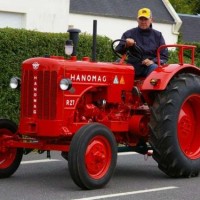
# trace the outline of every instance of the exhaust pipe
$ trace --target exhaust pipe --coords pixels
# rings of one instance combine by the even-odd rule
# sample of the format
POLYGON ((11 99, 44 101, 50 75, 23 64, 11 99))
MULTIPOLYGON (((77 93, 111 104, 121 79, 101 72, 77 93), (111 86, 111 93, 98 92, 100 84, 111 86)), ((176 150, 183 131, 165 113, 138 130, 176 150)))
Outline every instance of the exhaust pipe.
MULTIPOLYGON (((72 56, 76 56, 77 52, 78 41, 79 39, 79 33, 82 31, 79 29, 68 29, 69 35, 69 39, 72 40, 74 47, 73 46, 73 51, 71 55, 72 56)), ((97 38, 97 20, 93 20, 93 36, 92 51, 92 61, 95 62, 96 62, 96 54, 97 38)))
POLYGON ((77 52, 78 41, 79 39, 79 33, 82 31, 79 29, 68 29, 67 33, 68 32, 69 32, 69 36, 70 40, 74 41, 73 42, 73 47, 74 45, 73 50, 73 51, 71 55, 72 56, 76 56, 77 52))
POLYGON ((97 44, 96 40, 97 41, 96 37, 97 39, 97 20, 93 20, 93 36, 92 51, 92 61, 95 62, 96 62, 96 45, 97 47, 96 43, 97 44))

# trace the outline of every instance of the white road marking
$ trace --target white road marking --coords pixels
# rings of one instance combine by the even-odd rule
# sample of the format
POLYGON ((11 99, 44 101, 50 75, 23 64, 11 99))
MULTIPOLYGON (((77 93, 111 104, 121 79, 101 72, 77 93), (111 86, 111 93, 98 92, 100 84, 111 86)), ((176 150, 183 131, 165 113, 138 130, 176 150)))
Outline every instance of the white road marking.
MULTIPOLYGON (((39 163, 52 162, 57 161, 61 161, 63 160, 55 159, 42 159, 38 160, 34 160, 26 161, 22 161, 21 164, 30 164, 39 163)), ((121 152, 117 154, 120 156, 123 155, 130 155, 139 154, 135 152, 121 152)))
POLYGON ((121 155, 134 155, 139 153, 133 152, 120 152, 118 153, 119 157, 121 155))
POLYGON ((62 160, 54 159, 42 159, 38 160, 34 160, 26 161, 22 161, 21 164, 29 164, 40 163, 51 162, 56 161, 60 161, 62 160))
POLYGON ((173 189, 177 189, 179 187, 173 186, 170 186, 166 187, 158 188, 150 189, 140 190, 136 191, 128 192, 121 193, 111 194, 99 196, 89 197, 77 199, 72 199, 75 200, 93 200, 106 198, 110 198, 122 196, 126 196, 131 195, 144 193, 155 192, 160 191, 173 189))

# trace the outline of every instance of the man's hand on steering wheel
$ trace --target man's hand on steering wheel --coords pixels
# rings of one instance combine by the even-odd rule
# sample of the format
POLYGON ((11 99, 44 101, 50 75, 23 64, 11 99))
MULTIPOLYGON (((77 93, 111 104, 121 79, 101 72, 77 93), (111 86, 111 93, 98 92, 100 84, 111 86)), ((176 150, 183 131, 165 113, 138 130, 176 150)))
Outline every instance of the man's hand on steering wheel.
POLYGON ((136 44, 136 42, 131 38, 127 38, 126 41, 126 46, 127 48, 136 44))
MULTIPOLYGON (((126 40, 126 44, 125 44, 127 49, 128 47, 129 49, 133 46, 137 44, 136 43, 132 38, 127 38, 126 40)), ((143 60, 142 63, 144 65, 149 66, 153 64, 154 62, 151 60, 147 58, 148 59, 143 60)))
POLYGON ((133 61, 133 59, 137 62, 142 62, 143 58, 143 50, 138 46, 137 45, 135 41, 131 38, 127 38, 126 40, 119 39, 115 40, 112 42, 112 47, 111 45, 114 54, 121 59, 121 62, 122 64, 125 58, 125 55, 128 57, 130 57, 133 61), (125 47, 125 53, 126 54, 120 54, 117 50, 116 52, 115 45, 113 45, 117 42, 124 43, 125 47))

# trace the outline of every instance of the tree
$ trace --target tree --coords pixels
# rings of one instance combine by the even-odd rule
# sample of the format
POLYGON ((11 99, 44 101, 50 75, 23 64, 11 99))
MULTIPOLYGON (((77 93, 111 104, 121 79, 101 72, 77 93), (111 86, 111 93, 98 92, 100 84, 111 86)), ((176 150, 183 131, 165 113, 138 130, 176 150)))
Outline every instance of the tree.
POLYGON ((199 14, 200 12, 200 1, 198 0, 169 0, 172 5, 176 11, 177 13, 192 14, 199 14))
POLYGON ((200 14, 200 1, 199 0, 195 0, 194 14, 200 14))

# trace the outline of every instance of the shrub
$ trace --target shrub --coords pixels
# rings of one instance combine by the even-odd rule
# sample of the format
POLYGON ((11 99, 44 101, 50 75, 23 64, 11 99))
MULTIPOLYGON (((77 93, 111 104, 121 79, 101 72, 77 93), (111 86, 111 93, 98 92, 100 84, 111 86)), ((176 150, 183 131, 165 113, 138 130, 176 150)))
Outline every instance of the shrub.
MULTIPOLYGON (((0 30, 0 94, 0 117, 8 118, 17 122, 19 115, 19 100, 20 92, 13 92, 9 87, 9 81, 12 76, 20 76, 21 63, 28 58, 47 55, 57 55, 64 56, 64 46, 65 42, 69 37, 68 33, 43 33, 34 31, 30 31, 19 29, 4 28, 0 30)), ((112 61, 114 58, 110 47, 111 41, 108 37, 97 36, 97 60, 102 61, 112 61)), ((77 55, 79 59, 85 56, 91 56, 92 39, 91 35, 84 34, 80 34, 79 45, 77 50, 78 54, 77 55)))

